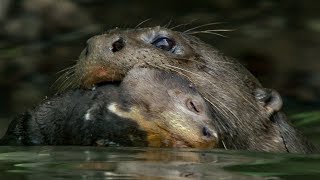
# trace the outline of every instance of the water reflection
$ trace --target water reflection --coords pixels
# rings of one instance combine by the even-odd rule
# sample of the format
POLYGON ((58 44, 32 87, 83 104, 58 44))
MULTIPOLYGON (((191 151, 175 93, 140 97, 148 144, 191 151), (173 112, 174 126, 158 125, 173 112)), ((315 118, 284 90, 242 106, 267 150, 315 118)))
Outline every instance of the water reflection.
POLYGON ((71 147, 0 147, 0 177, 6 179, 10 178, 27 179, 59 179, 63 178, 74 179, 265 179, 290 178, 303 176, 307 176, 313 178, 319 177, 320 171, 320 159, 318 155, 306 156, 285 154, 255 153, 232 151, 213 150, 211 151, 199 151, 192 149, 164 149, 142 148, 107 148, 85 147, 71 147))

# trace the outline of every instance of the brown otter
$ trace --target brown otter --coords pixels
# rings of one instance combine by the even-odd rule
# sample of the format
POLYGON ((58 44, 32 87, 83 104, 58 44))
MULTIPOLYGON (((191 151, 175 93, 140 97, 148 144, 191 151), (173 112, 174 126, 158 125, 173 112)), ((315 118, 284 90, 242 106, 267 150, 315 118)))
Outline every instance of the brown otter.
POLYGON ((255 97, 256 89, 263 89, 257 79, 235 60, 222 55, 219 51, 195 37, 183 32, 179 32, 158 26, 152 28, 130 29, 121 30, 117 29, 112 30, 107 33, 93 37, 87 41, 87 46, 81 54, 78 63, 67 73, 69 77, 66 82, 74 87, 83 87, 90 88, 99 83, 105 82, 120 81, 126 76, 128 71, 135 67, 144 67, 162 69, 162 70, 174 72, 189 79, 195 86, 202 96, 210 105, 213 116, 213 121, 219 133, 224 148, 229 149, 241 149, 261 151, 286 151, 281 140, 281 134, 276 124, 271 122, 272 115, 281 108, 281 103, 275 97, 273 103, 261 103, 260 99, 255 97))
POLYGON ((29 111, 12 122, 6 134, 0 144, 7 145, 103 145, 107 145, 116 144, 120 146, 176 147, 213 148, 218 146, 218 136, 210 110, 204 99, 197 92, 193 84, 182 77, 168 72, 148 68, 137 68, 130 70, 120 85, 114 84, 108 84, 98 87, 93 90, 83 90, 79 89, 65 93, 47 100, 33 110, 29 111))

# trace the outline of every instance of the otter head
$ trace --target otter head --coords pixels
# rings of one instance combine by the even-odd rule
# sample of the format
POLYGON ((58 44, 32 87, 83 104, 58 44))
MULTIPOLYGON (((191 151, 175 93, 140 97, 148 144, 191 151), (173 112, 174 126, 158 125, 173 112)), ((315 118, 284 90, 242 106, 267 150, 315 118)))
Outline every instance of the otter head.
POLYGON ((123 79, 128 71, 135 66, 147 66, 162 69, 170 69, 170 66, 175 66, 181 63, 191 63, 186 59, 195 59, 195 53, 184 38, 182 37, 180 32, 173 31, 159 27, 127 30, 114 29, 105 34, 92 37, 87 42, 87 46, 80 55, 79 60, 75 68, 75 76, 77 84, 88 89, 98 83, 110 81, 118 81, 123 79))
POLYGON ((210 110, 205 101, 198 93, 191 82, 180 76, 168 72, 147 68, 133 68, 127 75, 121 84, 121 94, 124 94, 120 103, 111 103, 108 107, 110 111, 123 118, 127 118, 137 123, 141 129, 147 133, 147 138, 148 146, 153 147, 182 147, 213 148, 218 146, 218 134, 213 121, 210 110))

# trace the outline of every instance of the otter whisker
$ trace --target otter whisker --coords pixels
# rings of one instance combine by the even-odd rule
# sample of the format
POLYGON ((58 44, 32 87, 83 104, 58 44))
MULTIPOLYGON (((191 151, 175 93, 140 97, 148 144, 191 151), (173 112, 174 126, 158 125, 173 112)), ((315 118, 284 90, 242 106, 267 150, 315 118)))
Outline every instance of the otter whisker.
POLYGON ((169 29, 173 30, 179 27, 189 25, 193 23, 193 22, 197 20, 196 18, 195 20, 191 20, 190 22, 177 25, 169 29))
MULTIPOLYGON (((175 58, 173 59, 179 60, 192 61, 194 62, 205 66, 208 67, 208 68, 213 70, 214 68, 210 66, 209 66, 206 64, 202 62, 191 59, 183 58, 178 57, 180 58, 175 58)), ((211 62, 213 62, 220 65, 221 64, 228 64, 232 65, 236 63, 230 62, 226 62, 214 60, 211 62)))
POLYGON ((76 88, 80 87, 81 82, 80 81, 75 75, 71 80, 70 84, 71 84, 69 88, 73 89, 76 88))
POLYGON ((59 82, 62 78, 64 78, 70 74, 74 73, 69 71, 68 71, 64 73, 62 74, 64 75, 59 76, 55 81, 53 84, 54 85, 59 82))
POLYGON ((170 67, 168 67, 164 65, 154 65, 150 64, 150 66, 161 70, 166 70, 164 71, 170 70, 177 73, 178 74, 183 76, 189 79, 189 77, 188 77, 184 74, 179 71, 176 70, 170 67))
POLYGON ((71 70, 70 70, 64 73, 57 79, 55 81, 52 85, 51 87, 53 87, 57 86, 58 83, 60 83, 60 86, 62 82, 61 81, 63 78, 67 78, 65 77, 72 75, 70 74, 74 74, 74 69, 73 69, 71 70))
POLYGON ((58 92, 62 92, 66 90, 69 84, 71 83, 70 80, 68 82, 68 79, 70 79, 69 77, 65 79, 60 85, 57 90, 58 92))
MULTIPOLYGON (((208 99, 209 98, 203 97, 205 100, 215 108, 216 111, 217 109, 220 113, 220 108, 215 104, 208 99)), ((217 119, 216 119, 219 124, 220 124, 223 129, 224 132, 228 132, 228 130, 224 125, 222 122, 221 123, 219 118, 217 119)), ((223 112, 221 112, 223 116, 227 118, 228 116, 227 112, 223 110, 221 111, 223 112)))
MULTIPOLYGON (((229 108, 224 104, 226 103, 224 103, 214 96, 210 94, 208 94, 209 96, 216 100, 219 104, 220 105, 222 105, 226 110, 232 114, 232 116, 236 118, 238 122, 242 122, 241 121, 235 113, 229 108)), ((234 125, 233 121, 232 124, 235 128, 237 127, 235 123, 234 125)), ((217 110, 221 110, 225 111, 223 110, 225 109, 221 108, 217 110)), ((228 117, 229 116, 225 117, 228 118, 228 117)))
POLYGON ((168 69, 174 72, 175 72, 180 75, 184 77, 190 81, 191 82, 192 82, 190 78, 191 77, 189 77, 186 75, 175 69, 170 67, 171 66, 163 65, 153 65, 149 64, 153 67, 155 67, 161 70, 168 70, 168 69))
POLYGON ((220 24, 227 23, 225 22, 212 22, 214 23, 209 23, 197 26, 184 31, 182 32, 185 33, 198 29, 202 27, 206 27, 207 26, 220 24))
POLYGON ((61 82, 60 86, 58 86, 58 92, 62 92, 66 90, 72 83, 73 85, 73 79, 75 75, 76 74, 72 74, 64 76, 65 79, 61 82))
POLYGON ((192 82, 190 77, 189 77, 181 72, 173 68, 166 66, 164 67, 163 65, 163 69, 167 70, 168 69, 172 71, 177 73, 177 74, 182 76, 185 77, 188 81, 192 82))
POLYGON ((223 140, 222 139, 223 148, 224 146, 225 150, 228 150, 223 140))
POLYGON ((57 72, 55 73, 57 74, 64 73, 62 72, 68 71, 72 69, 75 69, 76 65, 74 65, 69 67, 68 67, 57 72))
POLYGON ((196 31, 188 33, 187 32, 188 35, 199 34, 211 34, 219 36, 226 38, 230 38, 227 36, 223 35, 219 33, 208 31, 196 31))
POLYGON ((70 73, 74 73, 76 68, 77 68, 78 64, 75 64, 75 65, 68 67, 56 73, 56 74, 63 73, 56 81, 58 81, 60 78, 65 76, 70 73), (66 71, 68 72, 65 72, 66 71))
POLYGON ((171 25, 172 21, 172 18, 170 18, 169 22, 165 25, 163 26, 166 28, 167 28, 171 25))
POLYGON ((253 102, 248 99, 242 94, 240 93, 242 92, 238 91, 240 90, 233 87, 231 88, 233 91, 234 92, 240 97, 248 103, 248 105, 255 109, 256 109, 256 105, 252 103, 253 102))
POLYGON ((70 81, 68 83, 64 83, 66 84, 62 87, 61 86, 60 92, 66 91, 70 86, 71 88, 72 83, 73 84, 72 80, 68 80, 70 81))
MULTIPOLYGON (((253 101, 251 101, 244 96, 240 91, 240 88, 242 87, 236 88, 232 86, 228 86, 228 88, 232 90, 233 94, 234 93, 239 97, 246 101, 250 107, 251 106, 252 108, 256 108, 256 105, 251 102, 253 101)), ((212 86, 216 86, 215 84, 209 81, 208 81, 212 86)), ((237 77, 235 78, 239 80, 241 79, 238 79, 237 76, 233 75, 233 77, 237 77)), ((210 73, 209 75, 211 75, 210 73)))
POLYGON ((202 77, 202 76, 198 74, 193 72, 179 67, 166 64, 165 65, 165 66, 178 69, 189 73, 193 74, 197 76, 202 77))
POLYGON ((141 25, 150 20, 151 20, 151 18, 147 18, 149 19, 144 20, 135 26, 135 29, 139 28, 141 25))
MULTIPOLYGON (((205 30, 203 31, 210 32, 229 32, 236 31, 236 29, 207 29, 209 30, 205 30)), ((192 32, 194 32, 193 30, 192 32)), ((188 32, 187 34, 189 34, 188 32)))

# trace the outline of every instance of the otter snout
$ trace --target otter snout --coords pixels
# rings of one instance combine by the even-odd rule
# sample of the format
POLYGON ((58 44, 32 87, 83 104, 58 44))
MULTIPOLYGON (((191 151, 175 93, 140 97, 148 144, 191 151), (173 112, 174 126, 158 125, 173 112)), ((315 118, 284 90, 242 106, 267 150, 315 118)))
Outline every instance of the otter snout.
POLYGON ((125 74, 124 70, 118 68, 125 66, 126 62, 120 61, 123 59, 122 55, 127 44, 124 38, 118 34, 113 34, 109 35, 102 35, 93 37, 88 40, 85 48, 82 52, 79 58, 78 64, 75 73, 75 77, 79 78, 75 81, 82 87, 90 89, 100 83, 118 81, 122 80, 125 74))

